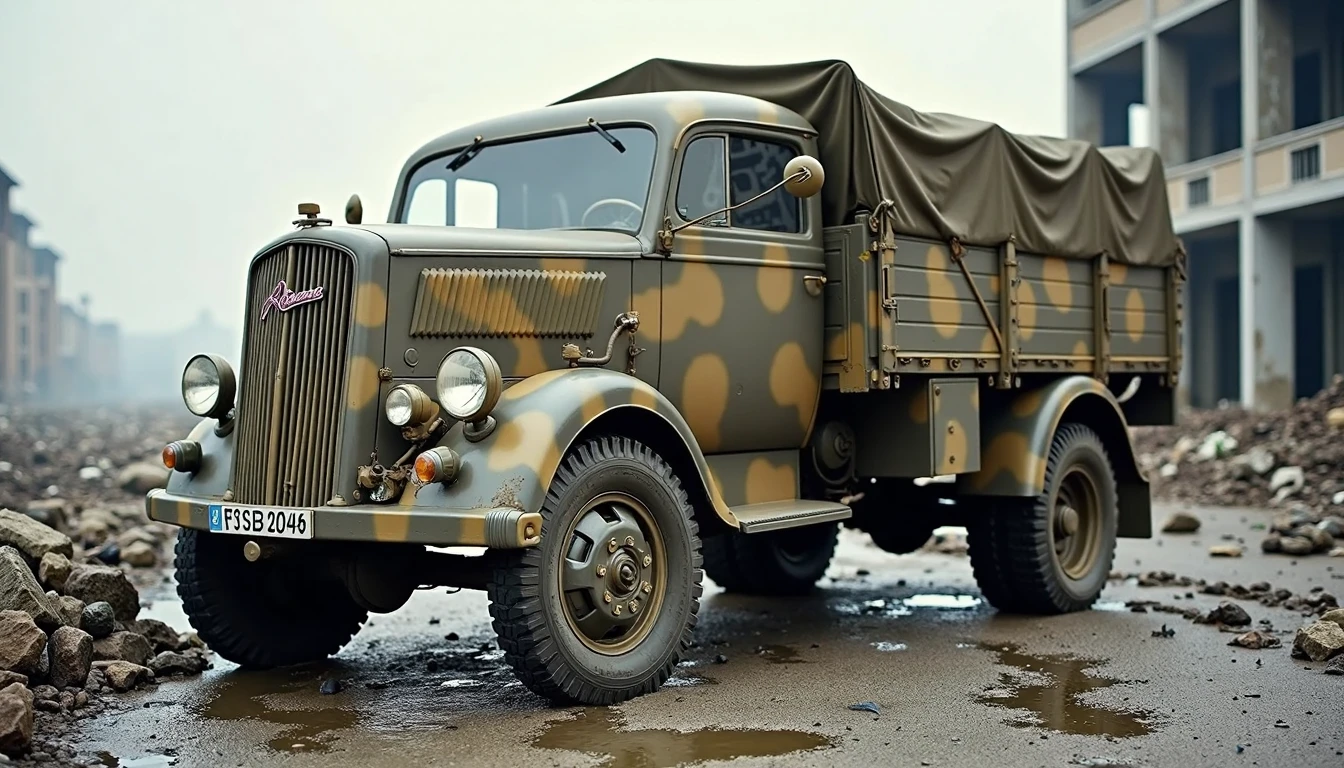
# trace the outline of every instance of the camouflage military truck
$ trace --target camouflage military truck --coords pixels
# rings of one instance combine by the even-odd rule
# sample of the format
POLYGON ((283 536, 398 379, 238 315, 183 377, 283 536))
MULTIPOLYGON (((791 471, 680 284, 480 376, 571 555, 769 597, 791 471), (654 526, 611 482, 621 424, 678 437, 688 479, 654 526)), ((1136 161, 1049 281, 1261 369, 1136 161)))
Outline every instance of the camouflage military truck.
POLYGON ((422 587, 486 589, 499 647, 528 688, 557 702, 612 703, 659 688, 692 640, 705 575, 730 592, 795 596, 811 589, 831 561, 840 525, 856 527, 893 554, 916 550, 940 524, 966 525, 975 575, 987 600, 1001 611, 1048 614, 1088 609, 1105 583, 1117 538, 1151 536, 1150 495, 1126 426, 1172 422, 1179 360, 1183 251, 1171 228, 1162 169, 1154 152, 1011 134, 991 123, 915 111, 872 90, 841 62, 743 68, 653 60, 548 107, 483 122, 433 140, 410 156, 397 180, 387 224, 364 224, 357 196, 339 226, 302 204, 296 228, 260 249, 249 264, 241 364, 202 354, 185 364, 182 396, 200 424, 163 451, 171 480, 146 498, 149 517, 179 526, 178 587, 193 626, 220 656, 250 667, 289 665, 337 653, 372 612, 393 612, 422 587))

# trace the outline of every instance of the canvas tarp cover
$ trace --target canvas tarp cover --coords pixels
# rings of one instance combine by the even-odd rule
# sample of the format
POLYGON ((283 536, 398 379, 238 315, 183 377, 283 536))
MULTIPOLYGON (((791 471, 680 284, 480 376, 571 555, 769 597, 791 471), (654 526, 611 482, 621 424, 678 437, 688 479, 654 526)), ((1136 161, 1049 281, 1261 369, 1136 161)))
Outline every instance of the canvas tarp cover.
POLYGON ((1015 235, 1019 251, 1084 259, 1105 252, 1116 262, 1167 266, 1175 261, 1179 242, 1173 233, 1162 165, 1155 151, 1144 148, 1095 146, 1081 140, 1015 135, 992 123, 945 114, 919 112, 878 93, 861 81, 846 62, 833 61, 765 66, 733 66, 653 59, 571 96, 561 102, 636 93, 690 90, 728 92, 760 98, 797 112, 816 128, 826 179, 821 195, 825 224, 845 223, 857 209, 873 210, 884 198, 895 202, 896 232, 947 241, 954 237, 968 245, 996 246, 1015 235))

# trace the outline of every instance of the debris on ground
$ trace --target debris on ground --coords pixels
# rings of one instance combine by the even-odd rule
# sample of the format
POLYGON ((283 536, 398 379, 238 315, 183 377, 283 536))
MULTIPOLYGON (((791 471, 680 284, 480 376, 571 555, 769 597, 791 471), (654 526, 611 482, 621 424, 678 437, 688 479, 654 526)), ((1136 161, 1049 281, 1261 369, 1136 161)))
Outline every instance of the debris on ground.
POLYGON ((1201 523, 1200 519, 1191 513, 1183 511, 1179 511, 1172 514, 1164 524, 1161 529, 1163 533, 1192 533, 1199 530, 1201 523))
POLYGON ((875 702, 869 701, 864 701, 849 705, 849 710, 860 711, 867 711, 880 716, 880 708, 875 702))
POLYGON ((1281 647, 1281 640, 1268 632, 1261 630, 1254 630, 1236 636, 1228 645, 1241 647, 1255 650, 1281 647))
POLYGON ((193 422, 154 415, 175 410, 146 408, 81 411, 76 420, 57 413, 0 409, 0 527, 0 764, 12 759, 45 762, 72 759, 75 753, 62 743, 74 722, 111 705, 115 694, 158 683, 169 676, 198 674, 210 666, 209 652, 194 634, 182 634, 160 621, 138 619, 141 605, 135 574, 170 560, 175 529, 146 519, 143 493, 166 484, 168 472, 157 459, 163 444, 189 432, 193 422))
POLYGON ((1295 638, 1291 654, 1296 658, 1309 659, 1316 662, 1326 661, 1344 652, 1344 629, 1332 622, 1318 621, 1310 625, 1299 629, 1295 638))
POLYGON ((1331 525, 1344 525, 1344 424, 1344 376, 1335 376, 1329 386, 1314 396, 1298 400, 1291 408, 1280 412, 1256 412, 1237 407, 1186 411, 1175 426, 1132 428, 1140 463, 1150 478, 1155 498, 1212 506, 1276 507, 1296 516, 1297 524, 1276 529, 1278 543, 1287 543, 1287 547, 1267 545, 1265 551, 1301 555, 1331 552, 1334 543, 1301 527, 1309 525, 1331 536, 1331 525), (1336 523, 1321 524, 1334 515, 1336 523))
POLYGON ((1240 545, 1234 544, 1221 544, 1219 545, 1214 545, 1209 548, 1209 555, 1215 557, 1241 557, 1244 550, 1240 545))
POLYGON ((1247 612, 1237 604, 1228 601, 1224 601, 1206 615, 1196 620, 1197 623, 1224 625, 1232 627, 1248 626, 1253 622, 1247 612))

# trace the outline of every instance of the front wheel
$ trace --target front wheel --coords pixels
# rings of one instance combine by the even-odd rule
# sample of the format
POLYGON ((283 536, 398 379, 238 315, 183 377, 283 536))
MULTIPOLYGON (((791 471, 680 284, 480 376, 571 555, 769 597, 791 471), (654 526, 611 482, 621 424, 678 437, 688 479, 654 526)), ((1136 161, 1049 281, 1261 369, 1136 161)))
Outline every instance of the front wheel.
POLYGON ((1053 614, 1085 610, 1095 602, 1106 583, 1114 555, 1118 515, 1117 489, 1113 470, 1103 444, 1095 432, 1079 423, 1063 424, 1053 437, 1047 460, 1044 489, 1038 497, 1025 499, 996 499, 986 503, 968 527, 969 555, 977 582, 986 599, 999 610, 1012 613, 1053 614))
POLYGON ((262 669, 322 660, 340 650, 355 634, 369 615, 354 602, 344 584, 298 556, 268 558, 253 562, 246 561, 240 537, 182 528, 175 546, 177 590, 190 623, 211 650, 242 667, 262 669))
POLYGON ((560 704, 609 705, 657 690, 667 679, 691 641, 702 591, 700 540, 687 495, 673 469, 652 449, 631 439, 604 436, 586 441, 571 451, 558 468, 542 508, 542 537, 539 546, 507 552, 488 586, 490 611, 500 647, 520 680, 537 694, 560 704))

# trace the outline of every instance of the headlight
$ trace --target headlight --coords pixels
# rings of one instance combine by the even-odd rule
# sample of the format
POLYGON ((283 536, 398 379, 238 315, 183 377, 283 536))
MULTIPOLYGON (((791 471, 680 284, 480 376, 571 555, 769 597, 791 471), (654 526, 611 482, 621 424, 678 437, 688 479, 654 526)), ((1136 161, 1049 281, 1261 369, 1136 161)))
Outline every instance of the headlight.
POLYGON ((451 351, 444 359, 439 369, 436 382, 439 403, 453 418, 468 422, 475 422, 484 419, 494 407, 502 389, 502 378, 498 364, 489 353, 475 347, 460 347, 451 351))
POLYGON ((389 422, 396 426, 419 426, 431 420, 436 414, 437 408, 432 400, 424 391, 414 384, 401 384, 392 389, 385 402, 385 414, 389 422))
POLYGON ((236 381, 233 369, 223 358, 208 353, 192 357, 184 371, 182 381, 182 393, 184 401, 190 412, 197 416, 221 419, 228 414, 234 403, 236 381))

